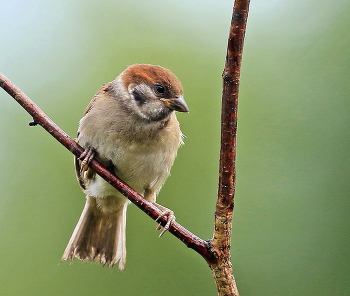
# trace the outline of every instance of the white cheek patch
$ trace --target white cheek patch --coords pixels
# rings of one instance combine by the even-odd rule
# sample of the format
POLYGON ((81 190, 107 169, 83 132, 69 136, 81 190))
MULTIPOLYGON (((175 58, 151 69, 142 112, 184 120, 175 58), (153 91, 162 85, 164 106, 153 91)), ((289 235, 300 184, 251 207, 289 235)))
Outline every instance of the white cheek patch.
MULTIPOLYGON (((146 119, 150 118, 147 115, 142 112, 142 108, 137 104, 137 100, 134 95, 134 92, 137 91, 137 92, 142 94, 143 97, 146 97, 146 99, 150 98, 152 94, 150 94, 151 90, 150 90, 149 86, 148 86, 144 84, 137 84, 139 85, 134 84, 130 84, 128 87, 128 91, 132 99, 128 101, 128 103, 133 111, 142 118, 146 119)), ((143 104, 147 104, 147 100, 146 102, 143 104)))
POLYGON ((142 118, 147 120, 151 120, 159 117, 159 115, 164 108, 164 105, 155 94, 150 86, 143 83, 135 85, 136 84, 129 85, 128 90, 129 93, 132 98, 128 103, 131 109, 138 115, 142 118))

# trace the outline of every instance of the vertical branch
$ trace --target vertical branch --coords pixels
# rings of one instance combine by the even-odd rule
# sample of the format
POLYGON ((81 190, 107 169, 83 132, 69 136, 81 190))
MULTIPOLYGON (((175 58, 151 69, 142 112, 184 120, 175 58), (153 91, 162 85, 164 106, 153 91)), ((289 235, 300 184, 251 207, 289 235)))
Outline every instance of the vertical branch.
POLYGON ((214 250, 217 254, 219 260, 214 264, 210 264, 216 283, 219 295, 239 295, 232 271, 232 267, 230 259, 230 248, 235 187, 236 172, 235 168, 236 164, 236 143, 237 121, 238 96, 242 55, 245 32, 250 0, 236 0, 234 6, 228 42, 225 66, 222 77, 223 77, 222 109, 221 120, 221 142, 218 195, 215 214, 215 226, 213 238, 211 241, 214 250))

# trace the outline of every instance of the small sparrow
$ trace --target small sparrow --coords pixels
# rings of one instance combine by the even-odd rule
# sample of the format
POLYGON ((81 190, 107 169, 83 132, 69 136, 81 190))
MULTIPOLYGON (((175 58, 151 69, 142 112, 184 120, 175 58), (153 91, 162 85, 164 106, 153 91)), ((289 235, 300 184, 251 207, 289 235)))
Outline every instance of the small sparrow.
POLYGON ((181 83, 173 73, 163 67, 146 64, 136 64, 130 66, 119 75, 115 80, 104 85, 96 94, 86 109, 84 115, 79 124, 77 141, 86 150, 80 158, 75 158, 76 175, 80 185, 86 196, 86 204, 76 227, 62 257, 62 260, 72 260, 76 257, 83 261, 93 260, 109 266, 119 263, 118 268, 123 271, 126 261, 126 219, 127 207, 130 201, 87 166, 90 160, 94 157, 133 188, 147 200, 153 203, 163 211, 162 215, 167 216, 168 223, 161 234, 168 229, 175 217, 171 211, 155 203, 157 195, 163 184, 168 177, 179 147, 182 143, 182 134, 174 111, 185 112, 189 111, 183 96, 183 91, 181 83))

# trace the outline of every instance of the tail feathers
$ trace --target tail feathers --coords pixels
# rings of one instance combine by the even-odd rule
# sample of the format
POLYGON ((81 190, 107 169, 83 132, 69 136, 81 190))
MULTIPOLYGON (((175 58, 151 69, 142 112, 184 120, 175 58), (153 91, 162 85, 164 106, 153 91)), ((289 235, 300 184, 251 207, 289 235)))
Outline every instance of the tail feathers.
POLYGON ((118 269, 122 271, 125 267, 126 259, 126 237, 125 233, 126 227, 126 212, 128 203, 123 204, 117 212, 110 214, 103 213, 98 207, 96 203, 96 199, 92 197, 88 197, 83 211, 77 225, 67 246, 62 257, 62 260, 72 260, 76 257, 83 261, 96 261, 104 265, 112 266, 119 261, 118 269))

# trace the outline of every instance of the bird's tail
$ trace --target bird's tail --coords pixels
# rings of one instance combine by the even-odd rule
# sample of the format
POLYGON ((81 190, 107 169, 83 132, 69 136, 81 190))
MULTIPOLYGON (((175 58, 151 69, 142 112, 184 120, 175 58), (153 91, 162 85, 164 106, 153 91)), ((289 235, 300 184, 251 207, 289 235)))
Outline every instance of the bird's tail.
POLYGON ((119 270, 125 269, 126 257, 126 212, 128 203, 126 202, 116 211, 110 214, 103 213, 98 206, 96 202, 96 198, 88 196, 84 209, 67 246, 62 256, 62 260, 72 260, 76 257, 83 261, 96 261, 104 265, 112 266, 119 261, 119 270))

